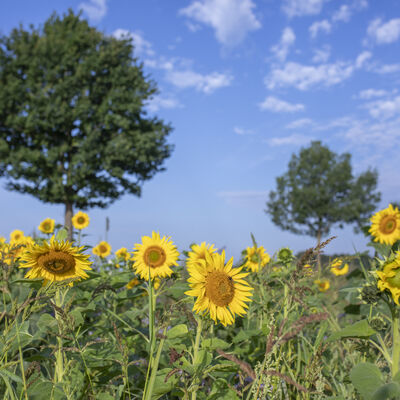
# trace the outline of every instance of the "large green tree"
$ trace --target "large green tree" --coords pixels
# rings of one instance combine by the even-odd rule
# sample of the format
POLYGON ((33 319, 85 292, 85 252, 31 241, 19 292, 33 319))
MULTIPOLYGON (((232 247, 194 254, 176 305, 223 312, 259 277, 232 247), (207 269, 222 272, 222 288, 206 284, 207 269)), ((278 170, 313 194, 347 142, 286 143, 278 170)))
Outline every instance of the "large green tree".
POLYGON ((355 179, 352 174, 351 156, 348 152, 339 156, 332 152, 319 141, 312 141, 309 148, 302 148, 299 155, 293 154, 289 164, 288 171, 282 176, 276 178, 277 192, 271 191, 265 212, 271 216, 273 223, 283 229, 298 234, 304 234, 316 238, 319 246, 322 237, 328 235, 332 227, 336 224, 343 229, 343 223, 355 223, 354 232, 359 233, 362 227, 368 224, 369 219, 380 201, 380 192, 375 192, 378 176, 377 171, 367 171, 361 174, 355 179), (306 229, 301 229, 302 225, 306 229))
POLYGON ((147 116, 143 106, 157 91, 156 83, 144 76, 141 63, 133 55, 134 46, 129 38, 119 40, 101 33, 70 10, 61 17, 54 14, 46 21, 43 27, 24 30, 22 26, 0 39, 0 176, 6 177, 6 189, 31 194, 45 203, 65 204, 65 222, 71 239, 72 231, 71 218, 74 207, 85 210, 92 207, 106 207, 125 193, 140 196, 143 182, 153 177, 155 173, 164 170, 162 164, 172 151, 172 146, 165 141, 172 128, 156 117, 147 116))

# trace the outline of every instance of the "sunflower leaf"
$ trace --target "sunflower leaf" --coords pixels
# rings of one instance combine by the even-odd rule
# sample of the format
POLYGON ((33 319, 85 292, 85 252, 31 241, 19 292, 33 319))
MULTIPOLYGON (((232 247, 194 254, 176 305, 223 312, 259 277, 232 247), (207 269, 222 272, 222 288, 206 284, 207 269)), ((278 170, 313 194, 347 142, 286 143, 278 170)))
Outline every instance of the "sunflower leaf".
POLYGON ((371 398, 373 400, 399 399, 400 393, 400 385, 396 382, 390 382, 379 387, 373 394, 371 398))
POLYGON ((213 350, 218 349, 218 348, 223 350, 231 346, 230 345, 230 344, 226 342, 221 339, 217 338, 211 338, 209 339, 204 339, 202 342, 202 348, 207 349, 213 350))
POLYGON ((61 228, 57 233, 56 237, 54 238, 58 241, 65 241, 68 235, 68 233, 66 229, 65 228, 61 228))
POLYGON ((351 381, 357 390, 361 395, 363 399, 368 400, 372 400, 372 396, 378 386, 378 388, 384 383, 381 372, 378 367, 374 364, 366 362, 362 362, 353 367, 350 373, 350 377, 351 381))
POLYGON ((188 329, 186 325, 184 324, 180 324, 173 327, 169 330, 167 332, 167 338, 170 339, 174 339, 178 337, 186 336, 188 333, 188 329))
POLYGON ((369 326, 367 320, 361 320, 352 325, 346 327, 337 332, 334 332, 326 341, 329 342, 342 338, 348 338, 352 337, 361 338, 367 338, 377 332, 369 326))

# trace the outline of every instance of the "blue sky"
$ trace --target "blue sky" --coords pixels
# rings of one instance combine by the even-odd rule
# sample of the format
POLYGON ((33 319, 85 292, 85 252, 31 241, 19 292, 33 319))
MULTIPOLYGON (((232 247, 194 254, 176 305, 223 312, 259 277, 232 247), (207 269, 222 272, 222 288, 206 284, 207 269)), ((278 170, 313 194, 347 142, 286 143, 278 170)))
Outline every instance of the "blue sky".
MULTIPOLYGON (((71 8, 75 11, 83 9, 83 17, 107 35, 131 35, 135 45, 135 54, 144 65, 145 74, 156 81, 160 92, 147 106, 148 112, 170 122, 174 128, 169 140, 176 148, 165 164, 166 170, 144 184, 142 198, 126 195, 107 209, 88 210, 92 222, 86 230, 88 244, 95 245, 105 237, 105 217, 111 221, 108 239, 114 251, 123 246, 130 249, 153 230, 171 237, 181 252, 191 243, 205 241, 226 248, 227 255, 236 261, 244 248, 251 245, 250 231, 271 255, 282 246, 289 246, 296 252, 315 245, 315 239, 280 230, 263 211, 270 191, 276 189, 275 179, 286 172, 292 154, 309 145, 312 140, 319 140, 337 154, 352 153, 353 175, 375 168, 379 171, 378 189, 382 194, 381 208, 386 208, 389 202, 400 200, 399 161, 400 127, 400 2, 363 0, 187 0, 90 0, 86 1, 62 0, 15 0, 0 3, 0 32, 7 35, 13 27, 43 24, 53 11, 61 14, 71 8)), ((46 216, 63 223, 64 209, 62 205, 43 204, 33 197, 4 190, 5 180, 0 178, 0 235, 8 236, 13 229, 20 229, 29 235, 46 216)), ((325 253, 352 252, 354 246, 360 251, 367 250, 365 237, 353 234, 352 226, 330 231, 339 237, 331 242, 325 253)))

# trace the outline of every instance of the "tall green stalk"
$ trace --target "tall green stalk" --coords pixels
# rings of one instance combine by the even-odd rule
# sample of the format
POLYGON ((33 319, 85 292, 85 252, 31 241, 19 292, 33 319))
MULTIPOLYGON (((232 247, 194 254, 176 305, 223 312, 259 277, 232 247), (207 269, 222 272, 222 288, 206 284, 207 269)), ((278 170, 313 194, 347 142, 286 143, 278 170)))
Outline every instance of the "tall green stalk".
POLYGON ((392 361, 392 377, 393 379, 399 370, 400 356, 400 343, 399 320, 399 312, 396 306, 395 306, 391 308, 392 314, 392 330, 393 338, 392 361))
MULTIPOLYGON (((197 324, 196 335, 193 353, 193 365, 196 365, 198 362, 199 348, 201 339, 202 327, 202 318, 200 317, 196 318, 197 324)), ((192 394, 192 400, 196 400, 197 395, 197 391, 193 391, 192 394)))

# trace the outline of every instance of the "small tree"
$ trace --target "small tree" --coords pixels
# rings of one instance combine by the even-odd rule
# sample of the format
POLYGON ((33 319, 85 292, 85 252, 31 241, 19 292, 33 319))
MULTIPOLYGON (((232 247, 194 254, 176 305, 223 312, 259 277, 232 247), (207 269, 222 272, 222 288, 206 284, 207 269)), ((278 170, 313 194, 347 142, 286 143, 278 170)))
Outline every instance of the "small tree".
POLYGON ((65 204, 65 224, 72 239, 72 226, 71 219, 74 206, 84 210, 91 207, 106 207, 126 192, 140 196, 143 182, 153 177, 155 173, 164 170, 161 166, 172 150, 172 146, 166 143, 166 138, 172 128, 155 117, 149 119, 143 109, 144 102, 157 92, 154 82, 144 77, 142 67, 133 56, 133 46, 130 39, 117 40, 98 31, 70 10, 60 19, 55 13, 46 21, 42 29, 14 29, 9 36, 0 38, 0 175, 8 179, 6 189, 31 194, 45 203, 65 204))
MULTIPOLYGON (((305 234, 316 238, 319 246, 322 237, 328 235, 333 225, 338 224, 341 229, 344 223, 356 223, 354 230, 357 234, 368 221, 380 200, 380 193, 374 193, 377 182, 377 172, 369 170, 354 180, 350 163, 351 155, 348 153, 338 156, 326 147, 322 146, 320 141, 312 141, 310 148, 302 148, 299 156, 293 154, 289 164, 289 171, 281 177, 276 178, 277 186, 277 192, 271 191, 265 212, 271 215, 273 223, 284 230, 288 230, 296 234, 305 234), (300 229, 299 225, 306 226, 306 229, 300 229)), ((320 267, 320 257, 318 263, 320 267)))

